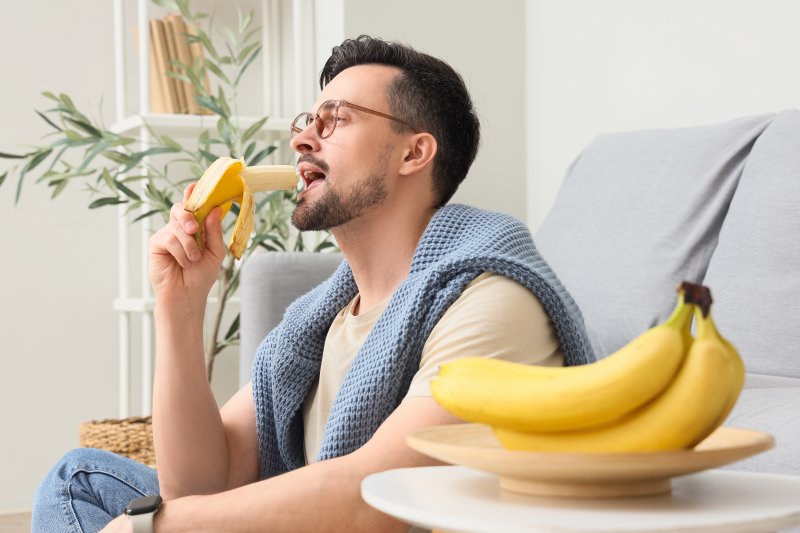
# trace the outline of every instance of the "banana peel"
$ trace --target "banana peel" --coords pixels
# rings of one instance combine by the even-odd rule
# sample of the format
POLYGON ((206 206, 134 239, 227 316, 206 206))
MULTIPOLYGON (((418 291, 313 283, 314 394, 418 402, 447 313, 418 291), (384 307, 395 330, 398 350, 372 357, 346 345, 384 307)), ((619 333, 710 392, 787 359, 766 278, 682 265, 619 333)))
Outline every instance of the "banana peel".
POLYGON ((255 204, 253 196, 255 192, 282 190, 291 190, 295 188, 298 180, 295 168, 290 165, 263 165, 247 167, 242 159, 227 157, 220 157, 207 168, 184 205, 185 210, 192 213, 198 224, 198 230, 194 237, 200 250, 204 250, 204 222, 209 213, 218 205, 222 210, 221 219, 227 214, 234 202, 240 205, 240 211, 234 226, 228 247, 229 252, 238 260, 242 257, 254 228, 255 204))

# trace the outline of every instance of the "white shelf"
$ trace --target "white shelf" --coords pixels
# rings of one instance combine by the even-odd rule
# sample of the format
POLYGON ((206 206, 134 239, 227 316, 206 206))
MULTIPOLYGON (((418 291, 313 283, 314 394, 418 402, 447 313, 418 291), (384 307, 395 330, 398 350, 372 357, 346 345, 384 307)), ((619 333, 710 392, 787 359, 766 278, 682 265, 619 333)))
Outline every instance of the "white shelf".
MULTIPOLYGON (((264 115, 272 114, 255 137, 278 149, 264 162, 283 161, 295 155, 288 149, 291 120, 280 116, 291 114, 313 102, 314 72, 312 45, 308 40, 309 21, 313 22, 309 32, 313 35, 315 0, 261 0, 261 38, 264 48, 261 59, 263 82, 262 90, 264 115), (290 100, 283 85, 284 65, 293 65, 295 90, 294 98, 290 100), (285 46, 293 34, 283 25, 288 17, 296 25, 303 24, 294 39, 294 49, 285 46), (312 91, 310 97, 303 91, 312 91)), ((118 355, 119 367, 118 381, 119 418, 130 416, 131 338, 137 337, 140 353, 142 415, 151 414, 152 382, 154 355, 153 293, 147 275, 147 241, 152 232, 151 220, 146 218, 140 222, 141 249, 134 252, 129 245, 127 206, 121 204, 118 208, 118 296, 112 304, 118 315, 119 333, 118 355), (139 263, 138 274, 132 275, 132 268, 137 259, 139 263), (138 280, 138 288, 131 286, 138 280)), ((125 35, 129 32, 130 21, 126 21, 126 5, 135 4, 138 28, 148 28, 150 16, 148 10, 151 0, 114 0, 114 37, 116 121, 111 127, 112 132, 136 138, 142 150, 151 145, 151 132, 176 138, 196 137, 204 130, 216 130, 218 117, 214 115, 184 115, 151 113, 150 90, 149 39, 139 39, 136 45, 137 63, 130 78, 138 90, 136 106, 127 107, 126 58, 132 51, 126 49, 125 35)), ((235 121, 240 128, 247 129, 262 118, 258 116, 238 116, 235 121)), ((230 299, 231 303, 239 304, 237 299, 230 299)), ((213 296, 208 303, 215 303, 213 296)))
MULTIPOLYGON (((110 128, 112 132, 119 134, 135 131, 146 124, 151 126, 154 130, 167 134, 178 136, 182 134, 195 134, 205 129, 216 129, 217 115, 187 115, 148 113, 144 113, 136 115, 131 115, 113 124, 110 128)), ((271 132, 278 133, 281 138, 289 138, 291 119, 275 117, 269 118, 260 132, 271 132)), ((236 119, 241 128, 246 129, 258 121, 260 117, 241 116, 236 119)))

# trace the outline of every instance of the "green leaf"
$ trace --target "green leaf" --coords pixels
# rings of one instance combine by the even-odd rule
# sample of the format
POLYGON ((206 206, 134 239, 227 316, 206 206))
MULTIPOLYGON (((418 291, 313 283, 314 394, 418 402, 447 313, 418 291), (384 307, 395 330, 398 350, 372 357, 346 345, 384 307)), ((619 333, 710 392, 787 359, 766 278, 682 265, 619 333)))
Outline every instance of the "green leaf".
POLYGON ((251 142, 246 148, 244 153, 242 157, 246 160, 251 156, 256 146, 256 142, 251 142))
POLYGON ((115 186, 125 194, 125 195, 134 200, 141 200, 140 196, 121 182, 122 181, 117 181, 115 186))
POLYGON ((32 154, 24 154, 22 155, 0 152, 0 158, 13 159, 24 159, 30 156, 32 154))
POLYGON ((163 144, 171 148, 175 151, 180 151, 184 148, 179 143, 172 138, 166 135, 160 135, 160 139, 163 144))
POLYGON ((64 104, 67 109, 74 111, 75 109, 74 103, 68 95, 61 93, 58 100, 59 100, 64 104))
POLYGON ((239 53, 236 58, 236 64, 242 63, 245 59, 255 48, 260 46, 261 43, 255 42, 247 46, 242 49, 239 53))
POLYGON ((242 41, 244 43, 248 42, 256 35, 261 31, 261 27, 255 27, 249 31, 243 36, 242 41))
POLYGON ((212 153, 206 150, 200 149, 199 151, 208 164, 212 163, 218 159, 218 157, 212 153))
POLYGON ((213 101, 212 102, 211 97, 201 96, 197 95, 197 102, 202 106, 221 116, 225 116, 225 112, 213 101))
POLYGON ((263 117, 248 128, 243 134, 241 139, 241 143, 245 144, 256 134, 261 130, 268 119, 268 117, 263 117))
POLYGON ((314 252, 321 252, 327 249, 337 249, 337 246, 333 243, 328 240, 325 240, 320 243, 314 248, 314 252))
POLYGON ((6 178, 8 174, 8 171, 6 171, 1 174, 0 175, 0 185, 1 187, 6 178))
POLYGON ((276 146, 268 146, 256 154, 247 164, 248 166, 252 166, 256 165, 276 150, 276 146))
POLYGON ((166 9, 171 11, 175 11, 179 10, 179 7, 174 0, 152 0, 155 4, 166 9))
POLYGON ((67 180, 62 180, 55 183, 55 184, 54 188, 51 194, 51 199, 54 199, 61 194, 66 187, 66 186, 68 182, 67 180))
POLYGON ((46 173, 49 173, 55 166, 60 160, 62 156, 68 148, 68 146, 64 146, 56 155, 52 161, 46 173))
POLYGON ((240 313, 237 314, 224 336, 225 340, 230 342, 231 340, 239 338, 240 318, 240 313))
POLYGON ((111 147, 123 146, 131 144, 139 141, 133 138, 127 137, 115 137, 111 142, 111 147))
POLYGON ((214 102, 223 110, 226 117, 228 117, 232 114, 228 103, 228 99, 226 96, 222 85, 218 85, 218 94, 214 102))
POLYGON ((257 48, 250 56, 242 66, 233 84, 237 86, 242 76, 261 51, 261 44, 257 48))
POLYGON ((49 170, 48 172, 39 177, 36 181, 38 183, 46 180, 51 187, 53 183, 56 183, 78 177, 88 176, 94 173, 94 170, 86 170, 79 172, 74 171, 61 173, 49 170))
POLYGON ((121 165, 128 165, 132 159, 128 155, 117 151, 108 150, 102 153, 103 156, 111 161, 121 165))
POLYGON ((63 131, 63 129, 50 120, 48 117, 41 112, 37 110, 34 111, 46 122, 51 126, 57 130, 59 131, 63 131))
POLYGON ((211 72, 219 79, 227 85, 231 85, 230 79, 228 77, 220 68, 216 63, 211 61, 207 61, 204 66, 211 72))
POLYGON ((64 119, 79 129, 95 137, 102 137, 101 132, 87 122, 86 122, 68 117, 64 119))
POLYGON ((105 197, 94 201, 89 205, 89 209, 95 209, 103 206, 110 205, 116 205, 126 203, 129 201, 125 199, 117 197, 105 197))
POLYGON ((98 155, 111 146, 111 142, 107 140, 103 140, 87 151, 84 160, 81 164, 78 170, 80 171, 85 169, 92 160, 98 155))
POLYGON ((117 191, 117 185, 115 181, 111 176, 107 168, 103 168, 100 174, 99 179, 103 181, 110 190, 116 193, 117 191))
POLYGON ((286 251, 286 248, 283 242, 279 238, 272 235, 256 235, 254 239, 258 244, 260 246, 272 251, 286 251))
POLYGON ((239 33, 242 33, 249 27, 253 19, 254 13, 255 12, 251 11, 246 14, 244 18, 241 17, 241 13, 239 13, 239 33))
POLYGON ((48 98, 57 102, 59 101, 58 97, 56 95, 49 91, 45 91, 41 93, 41 94, 47 98, 48 98))
POLYGON ((205 49, 211 56, 215 60, 219 60, 219 55, 215 47, 214 47, 208 34, 198 28, 197 32, 196 37, 202 44, 205 49))
MULTIPOLYGON (((231 130, 229 122, 225 117, 221 117, 217 123, 217 128, 218 132, 224 141, 227 146, 231 146, 231 130)), ((235 154, 234 157, 238 157, 235 154)))
POLYGON ((145 218, 147 218, 161 212, 163 210, 159 209, 155 209, 142 214, 141 214, 132 220, 132 222, 137 222, 145 218))
POLYGON ((47 148, 36 153, 28 162, 23 169, 23 172, 27 172, 34 169, 37 166, 49 156, 52 152, 52 148, 47 148))

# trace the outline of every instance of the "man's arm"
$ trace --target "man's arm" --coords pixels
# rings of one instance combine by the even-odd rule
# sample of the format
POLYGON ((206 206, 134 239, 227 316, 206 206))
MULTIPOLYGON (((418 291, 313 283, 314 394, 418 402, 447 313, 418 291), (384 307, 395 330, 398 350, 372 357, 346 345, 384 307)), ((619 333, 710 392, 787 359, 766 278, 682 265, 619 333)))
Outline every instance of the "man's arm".
POLYGON ((416 397, 406 399, 382 425, 371 439, 360 449, 348 455, 312 464, 292 472, 215 495, 189 497, 167 502, 156 516, 156 532, 209 531, 245 532, 266 530, 279 532, 314 531, 406 531, 408 526, 368 506, 360 496, 361 481, 369 474, 393 468, 435 465, 442 463, 409 449, 405 443, 405 433, 415 428, 459 421, 439 407, 432 398, 416 397))
MULTIPOLYGON (((216 493, 257 479, 258 463, 255 447, 255 416, 250 387, 243 388, 221 412, 210 388, 205 365, 203 345, 203 325, 207 296, 216 278, 226 253, 220 222, 220 211, 217 207, 205 220, 205 248, 201 253, 193 238, 198 228, 193 216, 179 203, 172 207, 169 223, 150 238, 149 245, 149 274, 155 297, 156 362, 154 386, 153 419, 154 444, 162 497, 167 500, 187 495, 216 493)), ((191 185, 185 192, 184 202, 193 189, 191 185)))

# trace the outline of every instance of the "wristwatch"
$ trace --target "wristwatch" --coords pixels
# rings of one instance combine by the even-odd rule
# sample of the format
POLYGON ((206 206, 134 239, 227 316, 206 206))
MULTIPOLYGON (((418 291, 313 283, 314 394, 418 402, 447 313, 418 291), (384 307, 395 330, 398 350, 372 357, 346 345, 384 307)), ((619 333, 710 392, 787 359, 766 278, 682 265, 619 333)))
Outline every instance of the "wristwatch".
POLYGON ((157 495, 137 498, 130 501, 125 510, 125 514, 130 517, 133 527, 133 533, 153 533, 153 522, 154 516, 160 508, 163 499, 157 495))

